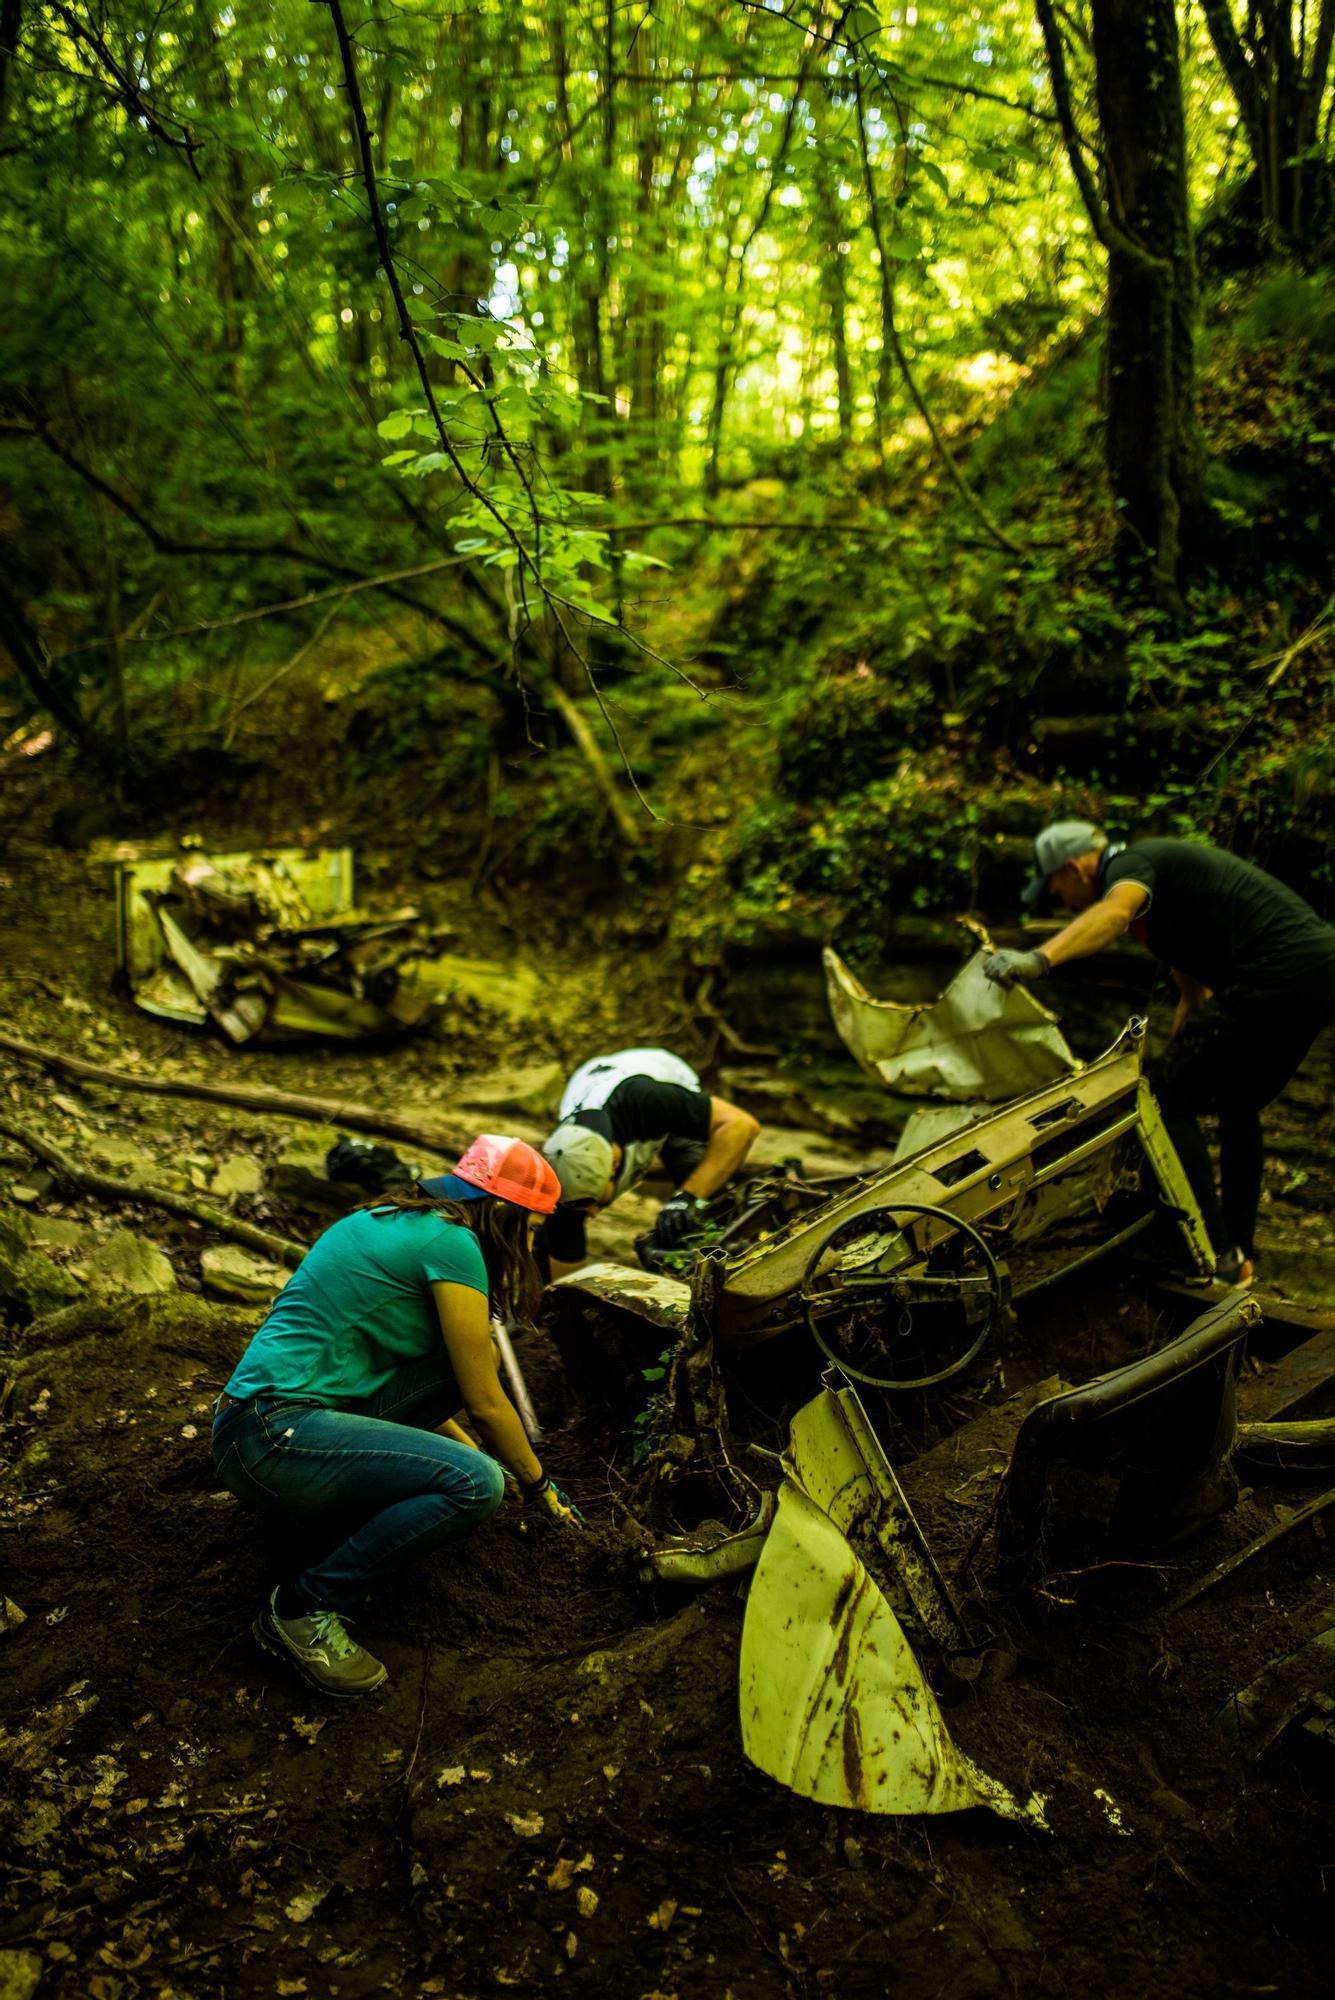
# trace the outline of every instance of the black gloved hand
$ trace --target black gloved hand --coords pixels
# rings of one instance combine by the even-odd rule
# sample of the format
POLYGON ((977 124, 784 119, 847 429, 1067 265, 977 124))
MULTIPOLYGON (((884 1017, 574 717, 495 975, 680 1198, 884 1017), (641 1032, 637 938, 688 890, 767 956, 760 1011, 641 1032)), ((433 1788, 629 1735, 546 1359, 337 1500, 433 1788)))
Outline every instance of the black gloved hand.
POLYGON ((1049 975, 1053 969, 1042 950, 1023 952, 1011 950, 997 950, 988 957, 983 968, 986 979, 1008 991, 1018 983, 1030 983, 1049 975))
POLYGON ((650 1239, 654 1247, 665 1249, 674 1247, 697 1228, 707 1207, 706 1201, 679 1189, 660 1209, 650 1239))

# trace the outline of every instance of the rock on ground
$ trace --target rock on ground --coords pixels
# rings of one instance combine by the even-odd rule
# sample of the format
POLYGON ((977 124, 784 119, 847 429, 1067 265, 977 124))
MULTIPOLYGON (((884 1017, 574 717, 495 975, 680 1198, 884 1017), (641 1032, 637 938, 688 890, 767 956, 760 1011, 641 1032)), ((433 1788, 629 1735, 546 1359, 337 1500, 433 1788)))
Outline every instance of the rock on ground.
POLYGON ((151 1296, 174 1290, 176 1285, 175 1273, 169 1257, 153 1243, 129 1230, 116 1230, 109 1235, 84 1266, 90 1286, 97 1291, 111 1293, 123 1292, 138 1296, 151 1296))
POLYGON ((34 1231, 29 1219, 16 1209, 0 1209, 0 1307, 21 1323, 55 1310, 80 1294, 81 1286, 69 1272, 63 1270, 34 1245, 34 1231))
POLYGON ((204 1250, 200 1260, 200 1272, 205 1291, 214 1296, 247 1304, 266 1307, 287 1282, 292 1273, 286 1266, 259 1258, 237 1245, 221 1245, 204 1250))

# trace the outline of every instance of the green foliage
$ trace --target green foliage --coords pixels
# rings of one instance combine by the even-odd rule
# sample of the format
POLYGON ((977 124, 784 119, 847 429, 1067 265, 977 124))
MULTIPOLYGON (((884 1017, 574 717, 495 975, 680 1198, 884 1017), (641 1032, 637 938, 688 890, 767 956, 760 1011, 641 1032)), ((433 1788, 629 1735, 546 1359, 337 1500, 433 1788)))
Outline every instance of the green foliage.
POLYGON ((1326 271, 1310 274, 1285 269, 1265 278, 1246 301, 1230 328, 1235 338, 1243 343, 1279 340, 1290 346, 1306 345, 1329 353, 1335 350, 1335 279, 1326 271))
POLYGON ((933 687, 910 672, 885 672, 860 659, 841 668, 830 663, 815 684, 799 682, 776 703, 773 711, 777 756, 776 785, 779 791, 797 800, 840 798, 901 767, 906 751, 924 746, 939 734, 940 724, 933 687))
POLYGON ((630 1420, 630 1431, 633 1463, 637 1467, 644 1465, 667 1435, 671 1419, 671 1408, 666 1386, 674 1351, 670 1346, 659 1354, 657 1365, 640 1370, 648 1394, 643 1405, 630 1420))
POLYGON ((875 949, 895 915, 935 907, 966 907, 970 901, 981 845, 989 839, 986 795, 962 795, 953 773, 941 762, 932 775, 905 761, 896 772, 818 807, 770 797, 745 811, 735 824, 721 858, 722 885, 703 870, 688 877, 677 911, 676 936, 704 959, 729 947, 804 938, 814 943, 836 934, 853 948, 875 949))
POLYGON ((354 784, 374 792, 393 788, 400 793, 437 801, 439 806, 458 813, 476 807, 485 797, 489 769, 503 721, 502 703, 493 691, 450 670, 457 664, 447 657, 396 664, 374 673, 348 701, 349 776, 354 784))
MULTIPOLYGON (((104 750, 151 737, 165 755, 183 745, 301 743, 311 712, 352 720, 348 776, 361 809, 390 787, 486 833, 487 867, 564 887, 583 873, 614 894, 633 874, 648 922, 680 884, 677 935, 703 954, 740 937, 873 934, 889 910, 968 901, 988 887, 998 829, 1013 839, 1048 805, 1097 811, 1110 784, 1159 821, 1268 839, 1328 798, 1327 650, 1316 644, 1268 691, 1269 665, 1323 602, 1330 575, 1328 519, 1335 294, 1326 270, 1271 269, 1209 297, 1200 375, 1217 521, 1184 619, 1155 618, 1105 566, 1114 526, 1099 467, 1104 266, 1059 143, 1030 10, 975 4, 828 16, 834 46, 805 43, 794 10, 736 7, 658 17, 482 0, 441 20, 415 10, 351 22, 388 236, 426 371, 421 381, 384 279, 328 10, 281 0, 207 16, 110 0, 99 16, 110 48, 135 49, 136 105, 55 11, 25 8, 7 104, 0 258, 11 308, 0 328, 1 469, 20 502, 2 515, 3 585, 45 649, 57 687, 104 750), (615 771, 619 750, 663 817, 636 864, 551 690, 559 678, 615 771), (958 496, 887 341, 877 230, 887 250, 901 353, 960 470, 1012 546, 1002 546, 958 496), (1086 714, 1110 719, 1111 748, 1051 751, 1053 725, 1086 714), (705 704, 654 656, 684 665, 714 699, 705 704), (448 634, 437 668, 370 666, 422 659, 448 634)), ((1192 36, 1185 85, 1195 192, 1205 193, 1231 150, 1227 85, 1204 34, 1192 36)), ((1091 142, 1098 122, 1087 66, 1072 43, 1072 81, 1091 142)))

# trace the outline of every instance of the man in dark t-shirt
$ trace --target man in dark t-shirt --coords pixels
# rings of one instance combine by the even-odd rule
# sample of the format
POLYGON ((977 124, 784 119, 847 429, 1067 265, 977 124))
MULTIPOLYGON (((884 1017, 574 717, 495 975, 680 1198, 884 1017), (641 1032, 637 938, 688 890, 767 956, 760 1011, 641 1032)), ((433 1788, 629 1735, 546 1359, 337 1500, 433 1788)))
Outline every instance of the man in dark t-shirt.
POLYGON ((1047 892, 1077 915, 1037 952, 996 951, 984 969, 1002 987, 1045 976, 1062 963, 1097 952, 1128 931, 1170 968, 1179 994, 1169 1049, 1151 1074, 1166 1122, 1195 1193, 1217 1255, 1216 1274, 1235 1283, 1250 1278, 1263 1166, 1261 1111, 1287 1084, 1323 1027, 1335 1019, 1335 933, 1297 893, 1249 862, 1207 845, 1174 839, 1147 839, 1116 846, 1088 822, 1063 822, 1044 828, 1035 839, 1036 872, 1023 897, 1031 907, 1047 892), (1197 1115, 1213 1110, 1218 1116, 1221 1191, 1218 1196, 1197 1115))
POLYGON ((670 1249, 690 1233, 709 1197, 725 1184, 745 1157, 760 1128, 749 1112, 700 1090, 700 1077, 681 1059, 663 1049, 643 1047, 589 1060, 570 1078, 560 1104, 560 1121, 541 1149, 561 1181, 561 1202, 540 1231, 539 1248, 554 1279, 587 1261, 587 1221, 659 1165, 667 1171, 676 1191, 660 1210, 651 1239, 657 1249, 670 1249))

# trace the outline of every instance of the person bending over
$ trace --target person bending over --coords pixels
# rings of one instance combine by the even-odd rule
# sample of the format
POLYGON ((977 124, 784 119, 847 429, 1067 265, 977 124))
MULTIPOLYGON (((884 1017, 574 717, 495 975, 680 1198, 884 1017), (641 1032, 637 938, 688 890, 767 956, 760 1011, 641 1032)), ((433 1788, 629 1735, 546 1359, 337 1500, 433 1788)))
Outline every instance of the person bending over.
POLYGON ((659 1211, 650 1240, 656 1249, 671 1249, 692 1232, 707 1201, 739 1168, 760 1130, 759 1121, 735 1105, 701 1091, 699 1077, 684 1061, 661 1048, 629 1049, 585 1062, 570 1078, 559 1107, 560 1121, 541 1148, 560 1181, 560 1205, 541 1231, 540 1246, 554 1279, 579 1267, 587 1259, 587 1222, 661 1163, 677 1190, 659 1211))
POLYGON ((995 951, 984 966, 988 977, 1004 988, 1046 976, 1061 965, 1104 948, 1128 931, 1170 968, 1179 996, 1168 1050, 1149 1071, 1169 1130, 1200 1207, 1216 1256, 1216 1277, 1245 1284, 1252 1274, 1263 1165, 1262 1112, 1291 1079, 1320 1031, 1335 1017, 1335 933, 1297 893, 1247 861, 1206 844, 1151 838, 1113 846, 1096 826, 1079 821, 1048 825, 1034 839, 1036 872, 1023 895, 1031 908, 1047 892, 1077 915, 1038 951, 995 951), (1214 1111, 1219 1130, 1220 1188, 1218 1194, 1198 1116, 1214 1111))
POLYGON ((527 1503, 566 1525, 582 1519, 539 1462, 499 1381, 490 1325, 492 1311, 523 1315, 540 1290, 532 1237, 559 1197, 556 1175, 535 1149, 515 1139, 484 1134, 471 1144, 451 1173, 426 1179, 413 1191, 377 1199, 334 1222, 317 1241, 275 1301, 217 1400, 211 1442, 221 1482, 248 1507, 299 1524, 330 1525, 333 1543, 319 1560, 278 1585, 253 1626, 255 1639, 328 1695, 347 1697, 369 1693, 387 1679, 386 1667, 349 1636, 345 1625, 373 1586, 476 1526, 499 1506, 508 1470, 527 1503), (461 1427, 465 1416, 486 1448, 481 1450, 461 1427))

